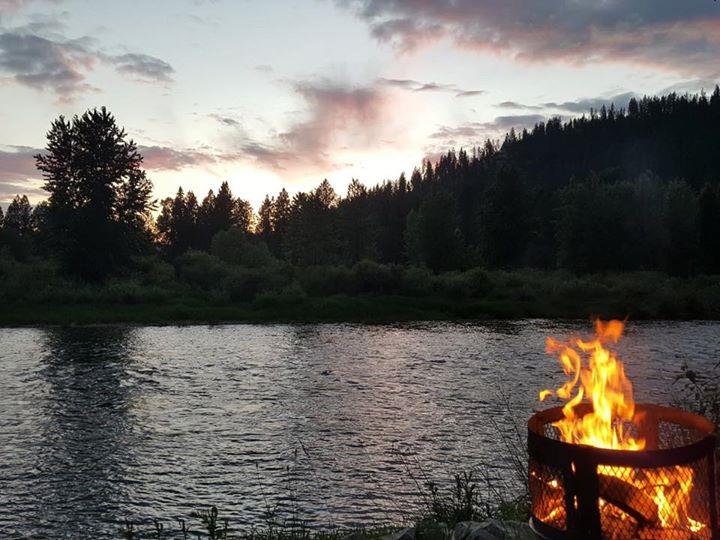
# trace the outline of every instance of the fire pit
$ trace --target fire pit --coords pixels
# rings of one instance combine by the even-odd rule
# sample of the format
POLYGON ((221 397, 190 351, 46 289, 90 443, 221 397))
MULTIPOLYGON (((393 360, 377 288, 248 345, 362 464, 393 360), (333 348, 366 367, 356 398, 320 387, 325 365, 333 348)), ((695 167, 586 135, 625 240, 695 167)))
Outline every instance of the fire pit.
POLYGON ((591 341, 575 340, 564 344, 548 338, 547 349, 559 357, 569 381, 555 391, 546 390, 540 393, 541 400, 553 395, 568 402, 563 406, 548 409, 534 414, 528 424, 529 480, 532 508, 531 526, 539 535, 550 539, 621 539, 676 540, 697 539, 720 540, 718 521, 718 477, 715 454, 716 440, 713 424, 703 417, 668 407, 634 403, 631 383, 625 376, 623 365, 606 346, 619 341, 624 325, 618 321, 596 323, 596 337, 591 341))

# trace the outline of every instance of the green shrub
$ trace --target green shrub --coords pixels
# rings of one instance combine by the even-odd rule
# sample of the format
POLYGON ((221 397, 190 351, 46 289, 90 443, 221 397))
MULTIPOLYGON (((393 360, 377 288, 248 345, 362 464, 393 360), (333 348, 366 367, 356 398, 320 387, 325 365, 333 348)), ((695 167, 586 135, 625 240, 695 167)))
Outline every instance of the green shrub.
POLYGON ((280 290, 273 290, 260 293, 256 295, 253 303, 255 307, 260 309, 302 304, 305 300, 307 296, 297 283, 294 283, 280 290))
POLYGON ((488 274, 482 268, 477 268, 462 272, 450 272, 439 275, 436 279, 442 291, 450 297, 461 298, 477 298, 486 296, 493 286, 488 274))
POLYGON ((225 262, 230 264, 254 268, 258 268, 270 266, 278 262, 272 255, 264 241, 257 238, 248 236, 248 234, 236 228, 233 228, 229 230, 219 232, 213 237, 211 245, 211 253, 225 262))
POLYGON ((432 292, 434 281, 434 277, 431 271, 424 267, 420 267, 412 266, 407 268, 402 272, 399 287, 400 292, 405 295, 414 296, 425 296, 432 292))
POLYGON ((205 290, 209 290, 221 288, 223 283, 231 276, 232 270, 228 265, 217 257, 201 251, 189 250, 179 258, 177 262, 179 277, 191 285, 201 288, 205 290))
POLYGON ((302 268, 298 271, 298 279, 301 286, 306 293, 313 296, 326 296, 343 293, 352 293, 354 288, 354 276, 352 271, 344 266, 310 266, 302 268))
POLYGON ((355 289, 358 292, 373 293, 389 293, 397 288, 397 281, 390 267, 370 260, 362 260, 354 265, 353 271, 355 278, 355 289))

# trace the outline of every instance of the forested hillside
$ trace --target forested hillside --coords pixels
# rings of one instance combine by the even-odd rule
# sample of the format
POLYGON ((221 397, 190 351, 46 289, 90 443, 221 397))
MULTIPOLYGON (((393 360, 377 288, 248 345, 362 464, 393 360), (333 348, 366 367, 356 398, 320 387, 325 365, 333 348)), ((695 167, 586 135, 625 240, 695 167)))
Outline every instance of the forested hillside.
MULTIPOLYGON (((426 162, 409 176, 368 188, 354 179, 344 197, 339 197, 327 181, 311 192, 290 197, 286 191, 263 201, 255 229, 274 255, 297 265, 352 264, 362 259, 423 265, 438 271, 471 266, 565 268, 578 271, 661 269, 678 274, 720 271, 720 138, 720 94, 717 87, 711 96, 667 96, 631 100, 627 111, 604 108, 564 124, 557 118, 518 134, 511 131, 500 146, 489 142, 473 150, 450 151, 435 163, 426 162)), ((203 226, 203 215, 208 214, 213 195, 200 204, 192 193, 179 192, 176 198, 165 201, 158 223, 160 245, 172 257, 190 248, 207 249, 212 231, 203 226)), ((250 232, 249 222, 243 210, 236 225, 250 232)))
MULTIPOLYGON (((232 194, 227 182, 201 198, 179 187, 177 195, 154 204, 138 150, 104 108, 69 120, 60 117, 50 128, 46 152, 36 157, 49 199, 34 208, 19 194, 3 214, 0 240, 4 283, 26 284, 2 294, 13 303, 61 283, 100 284, 133 276, 135 286, 174 282, 174 294, 209 294, 217 300, 252 300, 260 294, 282 291, 302 294, 371 293, 429 294, 468 290, 471 297, 483 296, 492 286, 484 272, 534 269, 546 272, 564 271, 579 277, 610 272, 658 272, 666 276, 685 277, 720 274, 720 88, 709 95, 671 95, 631 100, 627 109, 604 108, 564 123, 555 118, 521 133, 509 132, 502 142, 487 141, 472 149, 451 150, 434 163, 426 161, 409 175, 368 187, 353 179, 346 194, 339 195, 325 179, 311 192, 267 196, 258 211, 232 194), (450 272, 459 279, 442 281, 450 272)), ((720 314, 720 295, 713 279, 710 300, 720 314)), ((51 291, 46 301, 59 302, 51 291)))

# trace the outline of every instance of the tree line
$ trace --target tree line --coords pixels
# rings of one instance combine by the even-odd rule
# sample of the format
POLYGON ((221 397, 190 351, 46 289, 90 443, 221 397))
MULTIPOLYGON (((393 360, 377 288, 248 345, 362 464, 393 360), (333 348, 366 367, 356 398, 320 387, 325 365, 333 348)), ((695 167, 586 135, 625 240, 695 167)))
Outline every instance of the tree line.
POLYGON ((711 95, 671 95, 631 100, 626 110, 612 106, 563 123, 557 117, 516 134, 512 129, 501 142, 488 141, 472 150, 448 151, 435 162, 425 161, 409 175, 368 187, 354 179, 341 197, 326 179, 312 190, 291 195, 285 190, 264 199, 256 214, 249 203, 233 195, 227 181, 200 201, 193 192, 179 188, 175 196, 158 202, 151 200, 152 185, 142 168, 142 155, 104 107, 70 119, 58 118, 48 131, 46 151, 35 159, 44 178, 48 199, 32 208, 26 196, 17 196, 0 218, 2 250, 14 258, 49 257, 59 260, 67 273, 89 280, 102 280, 139 255, 157 255, 172 263, 190 252, 209 252, 251 265, 279 262, 295 267, 348 266, 367 260, 379 263, 424 267, 436 273, 477 267, 565 269, 578 273, 614 271, 659 270, 675 275, 720 274, 720 144, 716 136, 720 118, 720 90, 717 86, 711 95))

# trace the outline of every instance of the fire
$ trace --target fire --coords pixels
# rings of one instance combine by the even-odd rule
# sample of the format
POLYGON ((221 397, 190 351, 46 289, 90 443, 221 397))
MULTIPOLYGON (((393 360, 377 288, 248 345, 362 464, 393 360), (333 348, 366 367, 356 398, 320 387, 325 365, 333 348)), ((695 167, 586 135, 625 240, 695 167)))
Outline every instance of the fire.
MULTIPOLYGON (((595 336, 587 341, 579 338, 563 342, 550 338, 546 339, 546 351, 558 358, 567 377, 566 383, 554 390, 542 390, 539 395, 540 402, 553 395, 566 402, 562 410, 564 417, 553 425, 558 429, 562 442, 616 450, 641 451, 646 448, 646 440, 638 435, 641 416, 636 411, 632 384, 626 375, 623 364, 609 347, 619 342, 624 330, 624 322, 616 320, 605 322, 597 320, 595 324, 595 336), (592 404, 591 411, 581 415, 578 408, 584 401, 592 404)), ((689 515, 694 476, 693 468, 679 466, 663 469, 637 469, 622 467, 600 466, 598 472, 601 482, 616 488, 621 485, 646 495, 646 505, 652 507, 651 521, 656 528, 688 531, 694 533, 707 530, 707 526, 689 515)), ((626 520, 630 517, 607 498, 601 499, 600 510, 604 519, 626 520)))
POLYGON ((624 329, 623 322, 615 320, 605 323, 599 320, 595 322, 596 337, 589 341, 578 339, 565 343, 559 342, 552 338, 546 340, 546 352, 558 355, 568 379, 557 391, 543 390, 540 394, 541 401, 553 394, 567 401, 563 409, 564 419, 554 424, 560 430, 562 441, 604 448, 628 450, 641 450, 645 448, 645 440, 635 438, 626 432, 624 424, 635 421, 635 407, 632 384, 626 376, 623 365, 605 345, 618 342, 624 329), (576 409, 586 396, 592 402, 592 412, 583 416, 577 414, 576 409), (583 356, 587 357, 587 363, 583 362, 583 356))

